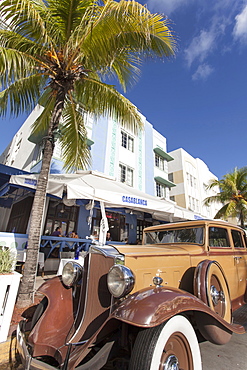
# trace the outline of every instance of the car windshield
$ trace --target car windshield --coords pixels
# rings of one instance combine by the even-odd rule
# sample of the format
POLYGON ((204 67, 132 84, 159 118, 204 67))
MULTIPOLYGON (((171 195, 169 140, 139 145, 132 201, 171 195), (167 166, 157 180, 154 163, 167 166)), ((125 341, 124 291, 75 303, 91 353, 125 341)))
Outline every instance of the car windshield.
POLYGON ((184 228, 174 229, 158 230, 145 232, 145 244, 151 244, 172 243, 192 243, 201 244, 203 243, 204 233, 204 228, 202 227, 196 227, 192 228, 184 228))

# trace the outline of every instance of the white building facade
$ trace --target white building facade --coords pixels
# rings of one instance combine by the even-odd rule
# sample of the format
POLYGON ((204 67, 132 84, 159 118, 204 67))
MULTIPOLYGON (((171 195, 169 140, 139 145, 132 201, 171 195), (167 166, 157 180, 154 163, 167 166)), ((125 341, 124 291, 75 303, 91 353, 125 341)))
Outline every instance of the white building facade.
POLYGON ((206 164, 201 159, 193 157, 183 149, 181 148, 168 153, 175 159, 168 163, 169 179, 177 185, 171 188, 170 195, 171 200, 175 201, 180 206, 198 214, 205 218, 213 218, 222 205, 213 203, 209 206, 205 206, 204 203, 205 198, 215 195, 220 191, 216 188, 208 189, 208 186, 212 180, 218 179, 214 174, 210 172, 206 164))

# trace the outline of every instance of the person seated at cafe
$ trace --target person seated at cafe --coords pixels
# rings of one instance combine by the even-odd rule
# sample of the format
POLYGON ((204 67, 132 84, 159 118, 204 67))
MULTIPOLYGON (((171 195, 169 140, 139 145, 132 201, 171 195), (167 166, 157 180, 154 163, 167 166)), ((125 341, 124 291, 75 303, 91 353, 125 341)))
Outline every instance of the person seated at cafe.
POLYGON ((55 230, 55 231, 52 232, 51 236, 56 236, 61 237, 62 235, 62 231, 61 227, 57 227, 55 230))
POLYGON ((110 232, 108 231, 106 235, 106 241, 112 241, 112 238, 110 232))
POLYGON ((95 230, 91 236, 90 234, 90 239, 98 241, 96 240, 99 240, 98 234, 96 230, 95 230))
POLYGON ((73 230, 70 235, 70 238, 78 238, 78 234, 73 230))

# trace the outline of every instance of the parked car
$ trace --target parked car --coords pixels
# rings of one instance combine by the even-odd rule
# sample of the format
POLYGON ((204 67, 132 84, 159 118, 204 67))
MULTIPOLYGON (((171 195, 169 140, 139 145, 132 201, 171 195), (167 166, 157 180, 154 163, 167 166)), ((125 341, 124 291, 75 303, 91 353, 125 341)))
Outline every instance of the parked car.
POLYGON ((144 230, 142 245, 117 245, 91 246, 84 259, 83 266, 77 260, 68 262, 64 267, 62 276, 57 276, 44 283, 39 290, 44 296, 31 319, 20 322, 17 333, 17 347, 23 363, 29 369, 93 369, 170 370, 198 370, 202 369, 198 339, 203 338, 215 344, 224 344, 230 340, 232 333, 244 333, 244 314, 246 298, 246 264, 247 256, 245 231, 238 227, 222 221, 208 220, 195 221, 166 224, 149 227, 144 230))

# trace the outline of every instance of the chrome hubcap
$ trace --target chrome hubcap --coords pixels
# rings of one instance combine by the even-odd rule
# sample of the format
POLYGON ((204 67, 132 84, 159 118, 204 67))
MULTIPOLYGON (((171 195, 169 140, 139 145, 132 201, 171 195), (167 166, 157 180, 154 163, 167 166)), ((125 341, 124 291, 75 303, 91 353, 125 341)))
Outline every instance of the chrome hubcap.
POLYGON ((212 298, 213 304, 216 306, 219 302, 220 301, 224 301, 224 293, 222 291, 218 291, 214 285, 212 285, 210 289, 210 293, 212 298))
POLYGON ((174 355, 172 355, 168 357, 164 365, 164 370, 179 370, 179 365, 177 357, 174 355))

